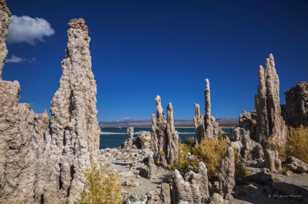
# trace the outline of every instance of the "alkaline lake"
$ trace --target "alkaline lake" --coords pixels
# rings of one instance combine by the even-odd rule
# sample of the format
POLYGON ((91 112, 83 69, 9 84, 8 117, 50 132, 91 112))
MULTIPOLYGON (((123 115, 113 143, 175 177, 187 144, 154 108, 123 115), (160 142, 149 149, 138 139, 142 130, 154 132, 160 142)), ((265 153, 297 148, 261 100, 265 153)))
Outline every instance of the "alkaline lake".
MULTIPOLYGON (((102 128, 102 131, 100 137, 100 148, 112 148, 119 147, 128 137, 126 132, 128 128, 102 128)), ((177 131, 180 137, 181 142, 186 140, 186 139, 191 137, 195 137, 195 129, 193 128, 176 128, 177 131)), ((151 128, 134 128, 135 134, 137 136, 138 132, 145 131, 151 131, 151 128)), ((231 132, 231 128, 226 128, 224 129, 223 129, 227 134, 231 132)))

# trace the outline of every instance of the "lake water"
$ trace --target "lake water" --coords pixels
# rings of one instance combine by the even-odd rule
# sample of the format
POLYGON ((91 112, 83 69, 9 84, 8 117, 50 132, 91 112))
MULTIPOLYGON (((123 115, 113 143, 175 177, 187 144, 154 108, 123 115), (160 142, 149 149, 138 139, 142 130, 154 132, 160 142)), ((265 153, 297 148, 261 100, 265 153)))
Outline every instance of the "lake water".
MULTIPOLYGON (((127 129, 125 128, 102 128, 102 133, 100 137, 100 148, 112 148, 117 147, 124 143, 124 142, 128 137, 126 133, 127 129)), ((195 137, 195 129, 193 128, 178 128, 176 129, 179 134, 180 138, 181 141, 185 141, 186 139, 191 137, 195 137)), ((148 128, 134 128, 135 134, 136 134, 141 131, 149 131, 152 129, 148 128)), ((230 132, 230 130, 228 129, 224 129, 225 132, 230 132)))

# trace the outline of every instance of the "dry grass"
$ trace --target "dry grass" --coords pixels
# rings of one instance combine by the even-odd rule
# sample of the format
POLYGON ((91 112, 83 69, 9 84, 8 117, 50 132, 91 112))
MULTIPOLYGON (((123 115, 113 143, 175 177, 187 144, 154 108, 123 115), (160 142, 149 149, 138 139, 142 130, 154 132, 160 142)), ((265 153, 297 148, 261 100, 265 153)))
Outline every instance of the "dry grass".
POLYGON ((299 128, 290 128, 289 131, 289 135, 286 147, 286 152, 287 156, 293 156, 307 163, 308 163, 308 128, 304 128, 303 127, 299 128))
POLYGON ((85 175, 87 182, 86 190, 82 193, 81 197, 80 204, 120 204, 121 202, 121 191, 120 182, 117 174, 109 170, 108 170, 94 166, 85 173, 85 175))
POLYGON ((180 144, 179 147, 179 154, 178 159, 174 166, 171 167, 172 170, 177 169, 182 172, 186 172, 190 170, 191 169, 196 169, 198 162, 196 159, 192 159, 191 156, 192 150, 193 148, 194 147, 187 144, 180 144))
POLYGON ((222 138, 207 138, 203 140, 202 140, 200 144, 196 145, 194 149, 193 154, 195 155, 201 160, 205 163, 208 169, 208 173, 209 177, 215 176, 218 172, 219 172, 222 160, 226 155, 228 145, 226 140, 222 138))
POLYGON ((210 178, 216 176, 220 169, 221 163, 227 152, 227 141, 221 137, 222 138, 207 138, 200 142, 202 143, 193 146, 190 144, 180 144, 180 148, 178 160, 176 164, 171 169, 177 169, 182 172, 186 172, 191 169, 197 170, 198 162, 202 161, 206 164, 208 171, 208 175, 210 178))

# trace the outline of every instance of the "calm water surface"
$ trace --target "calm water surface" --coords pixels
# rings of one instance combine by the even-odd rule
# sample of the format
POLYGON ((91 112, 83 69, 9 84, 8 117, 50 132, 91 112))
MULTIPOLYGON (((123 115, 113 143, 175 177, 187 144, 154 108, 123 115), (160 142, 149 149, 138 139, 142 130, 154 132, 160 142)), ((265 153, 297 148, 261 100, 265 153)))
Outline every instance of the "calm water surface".
MULTIPOLYGON (((124 142, 128 137, 126 133, 126 128, 104 128, 103 127, 102 132, 100 139, 100 148, 112 148, 117 147, 124 143, 124 142)), ((185 141, 187 139, 191 137, 195 137, 195 129, 193 128, 177 128, 180 138, 181 141, 185 141)), ((137 133, 141 131, 149 131, 152 129, 148 128, 135 128, 135 133, 137 133)), ((224 129, 227 133, 231 131, 228 129, 224 129)))

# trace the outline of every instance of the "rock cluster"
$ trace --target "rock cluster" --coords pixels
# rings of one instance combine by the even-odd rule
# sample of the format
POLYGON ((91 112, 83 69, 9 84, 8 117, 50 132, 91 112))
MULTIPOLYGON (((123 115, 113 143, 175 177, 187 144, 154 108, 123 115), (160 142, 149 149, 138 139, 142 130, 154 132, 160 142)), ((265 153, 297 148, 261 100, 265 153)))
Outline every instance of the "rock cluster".
POLYGON ((41 188, 39 180, 45 176, 45 172, 40 171, 43 163, 43 157, 42 152, 45 145, 45 132, 48 128, 48 114, 36 114, 33 112, 28 104, 22 104, 18 103, 19 99, 20 87, 18 82, 4 81, 0 80, 0 136, 0 203, 14 203, 18 202, 25 203, 38 203, 45 198, 41 198, 41 188))
POLYGON ((287 128, 284 120, 281 113, 281 109, 279 93, 279 78, 276 70, 274 58, 271 53, 266 60, 266 64, 265 69, 261 64, 259 71, 259 79, 258 92, 255 98, 255 104, 257 120, 256 134, 256 138, 258 142, 262 143, 266 143, 270 140, 278 145, 283 145, 286 143, 287 133, 287 128))
POLYGON ((153 150, 153 146, 155 145, 152 139, 152 135, 150 131, 142 131, 138 133, 137 132, 135 137, 131 137, 125 140, 124 144, 121 147, 124 149, 149 149, 153 150))
POLYGON ((207 137, 210 138, 217 136, 221 133, 221 128, 220 130, 219 125, 212 113, 211 106, 212 108, 211 101, 211 94, 210 83, 208 79, 206 79, 205 82, 204 99, 205 97, 205 113, 203 117, 201 115, 200 106, 199 104, 195 104, 195 115, 193 120, 196 131, 197 139, 199 143, 203 138, 207 137))
POLYGON ((285 162, 287 167, 291 170, 296 173, 308 173, 308 164, 292 156, 291 156, 287 158, 286 162, 285 162))
MULTIPOLYGON (((62 64, 62 75, 59 88, 53 97, 51 109, 51 117, 49 118, 47 113, 39 114, 34 113, 28 104, 18 103, 20 90, 19 83, 0 80, 0 136, 0 203, 73 203, 77 201, 85 185, 84 171, 96 161, 99 145, 99 137, 100 131, 96 117, 96 85, 91 68, 91 58, 89 48, 90 40, 87 27, 83 19, 75 19, 69 22, 67 51, 62 64)), ((1 23, 1 37, 0 41, 2 48, 5 52, 4 37, 7 31, 9 13, 3 1, 0 1, 1 23)), ((6 53, 2 53, 1 57, 5 57, 6 53)), ((1 67, 4 65, 1 58, 1 67)))
POLYGON ((191 171, 187 173, 186 174, 184 178, 178 170, 175 170, 174 181, 174 195, 176 203, 183 204, 191 204, 189 203, 200 204, 206 203, 208 202, 210 197, 209 188, 209 184, 206 165, 205 167, 203 162, 199 163, 199 172, 197 173, 191 171))
POLYGON ((174 203, 192 204, 192 203, 196 204, 213 203, 220 203, 216 199, 216 197, 219 197, 221 201, 226 203, 233 198, 232 194, 235 186, 235 157, 234 152, 232 147, 229 146, 227 156, 223 160, 221 166, 221 172, 219 176, 219 179, 217 188, 213 187, 216 182, 210 183, 207 173, 207 169, 204 163, 200 161, 198 168, 198 172, 189 171, 183 177, 179 171, 175 169, 174 175, 173 192, 174 203))
POLYGON ((256 140, 256 132, 257 120, 257 116, 255 112, 245 112, 241 113, 239 121, 239 127, 244 129, 250 132, 249 133, 249 134, 252 139, 256 140))
POLYGON ((152 119, 152 135, 154 147, 153 146, 154 152, 154 157, 156 163, 165 167, 171 166, 177 161, 178 155, 179 137, 176 131, 174 123, 173 111, 173 107, 171 103, 168 104, 167 111, 167 118, 164 117, 163 113, 163 109, 161 104, 161 100, 160 96, 155 97, 156 105, 156 114, 153 114, 152 119))
POLYGON ((11 13, 10 12, 6 5, 5 0, 0 0, 0 79, 1 81, 2 77, 3 68, 7 54, 8 53, 5 40, 8 33, 8 28, 10 20, 11 13))
POLYGON ((285 95, 286 95, 285 116, 287 124, 294 127, 305 126, 303 127, 308 127, 308 82, 300 82, 294 87, 288 90, 285 95))

